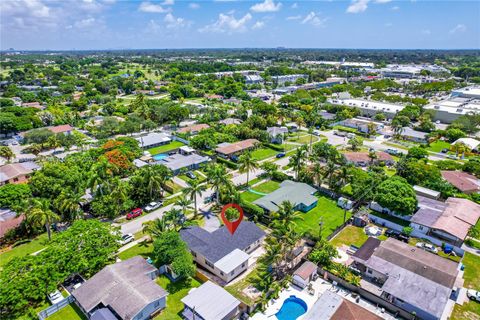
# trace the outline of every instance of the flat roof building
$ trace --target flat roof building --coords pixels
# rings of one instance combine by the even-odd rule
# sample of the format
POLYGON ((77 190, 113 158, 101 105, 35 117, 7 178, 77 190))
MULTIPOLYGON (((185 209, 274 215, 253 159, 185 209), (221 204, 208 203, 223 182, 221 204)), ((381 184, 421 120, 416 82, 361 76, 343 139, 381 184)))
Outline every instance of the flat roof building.
POLYGON ((438 121, 445 123, 450 123, 457 119, 458 117, 472 113, 480 113, 480 98, 469 98, 457 96, 453 97, 439 101, 433 102, 425 106, 424 109, 431 110, 435 111, 434 115, 433 120, 438 121))
POLYGON ((327 101, 333 104, 341 105, 358 108, 364 116, 372 117, 378 113, 383 113, 388 118, 392 118, 400 111, 405 107, 404 105, 388 103, 376 101, 369 100, 355 99, 330 99, 327 101))
POLYGON ((145 148, 151 148, 162 145, 167 144, 172 141, 171 137, 169 134, 165 133, 151 132, 146 135, 135 138, 139 143, 140 147, 145 148))

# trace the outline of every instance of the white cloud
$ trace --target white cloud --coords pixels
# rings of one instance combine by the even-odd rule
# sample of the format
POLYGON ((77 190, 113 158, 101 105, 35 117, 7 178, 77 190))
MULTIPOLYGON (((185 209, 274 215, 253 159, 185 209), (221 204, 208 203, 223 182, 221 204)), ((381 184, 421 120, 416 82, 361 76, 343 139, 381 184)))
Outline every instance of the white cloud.
POLYGON ((393 0, 375 0, 376 3, 380 3, 380 4, 384 3, 388 3, 392 1, 393 0))
POLYGON ((166 6, 170 5, 174 5, 174 2, 176 1, 172 0, 164 0, 162 4, 162 5, 166 6))
POLYGON ((261 29, 265 26, 265 22, 261 21, 257 21, 252 27, 252 29, 257 30, 257 29, 261 29))
POLYGON ((254 12, 275 12, 280 10, 282 6, 282 4, 280 3, 274 4, 276 3, 272 0, 265 0, 264 2, 253 5, 250 9, 251 10, 254 12))
POLYGON ((420 32, 424 35, 430 35, 431 34, 431 30, 427 29, 425 29, 420 32))
POLYGON ((166 9, 161 6, 162 5, 158 5, 148 2, 142 2, 139 7, 138 10, 143 12, 152 13, 165 13, 170 11, 170 9, 168 8, 166 9))
POLYGON ((310 24, 317 27, 324 26, 326 21, 329 19, 327 18, 320 18, 315 12, 311 12, 305 16, 301 23, 304 24, 310 24))
POLYGON ((448 32, 451 34, 460 33, 461 33, 465 32, 467 29, 466 25, 464 24, 458 24, 448 32))
POLYGON ((385 23, 385 27, 387 27, 388 28, 393 26, 393 24, 389 22, 390 23, 385 23))
POLYGON ((345 12, 350 13, 359 13, 363 12, 368 8, 368 4, 369 0, 352 0, 352 2, 345 12))
POLYGON ((296 2, 292 4, 291 7, 293 9, 294 9, 298 8, 298 4, 296 2))
POLYGON ((200 5, 196 3, 190 3, 189 6, 190 9, 195 9, 193 10, 200 8, 200 5))
POLYGON ((302 17, 301 15, 298 15, 294 16, 289 16, 285 19, 288 20, 298 20, 302 18, 302 17))
POLYGON ((394 6, 390 9, 393 11, 397 11, 401 8, 398 6, 394 6))
POLYGON ((220 13, 218 19, 211 24, 199 29, 199 32, 207 32, 224 33, 243 32, 247 30, 246 24, 252 19, 252 14, 248 13, 241 18, 237 19, 232 14, 228 14, 220 13))
POLYGON ((176 29, 180 28, 189 27, 190 26, 192 22, 183 18, 178 17, 174 17, 171 13, 168 13, 164 18, 164 22, 166 23, 166 27, 169 29, 176 29))
POLYGON ((74 23, 74 26, 77 28, 87 28, 95 25, 96 21, 96 19, 92 17, 89 17, 78 21, 74 23))
POLYGON ((145 31, 149 33, 157 33, 162 29, 160 25, 156 21, 152 20, 150 20, 145 31))

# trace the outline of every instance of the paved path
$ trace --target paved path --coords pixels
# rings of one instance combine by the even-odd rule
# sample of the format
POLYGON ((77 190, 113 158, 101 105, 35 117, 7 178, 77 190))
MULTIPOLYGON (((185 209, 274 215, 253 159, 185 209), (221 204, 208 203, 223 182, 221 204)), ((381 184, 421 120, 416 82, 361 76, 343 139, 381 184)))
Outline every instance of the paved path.
POLYGON ((149 236, 144 236, 140 238, 129 243, 125 245, 120 248, 119 247, 118 253, 125 251, 148 239, 149 239, 149 236))
POLYGON ((128 222, 123 224, 120 226, 122 234, 125 234, 130 233, 134 234, 139 231, 143 228, 142 224, 145 222, 153 220, 157 218, 161 218, 164 214, 166 212, 170 210, 170 209, 175 205, 171 204, 164 207, 162 207, 150 213, 146 214, 143 215, 128 222))
POLYGON ((185 188, 189 187, 189 184, 185 181, 184 180, 179 178, 178 176, 175 176, 172 178, 173 182, 174 182, 183 188, 185 188))

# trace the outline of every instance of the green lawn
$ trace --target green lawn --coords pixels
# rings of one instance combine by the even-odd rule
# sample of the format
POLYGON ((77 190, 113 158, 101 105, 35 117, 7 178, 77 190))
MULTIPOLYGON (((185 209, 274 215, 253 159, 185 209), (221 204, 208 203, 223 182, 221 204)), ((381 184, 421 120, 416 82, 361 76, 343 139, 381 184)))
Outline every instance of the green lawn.
MULTIPOLYGON (((293 142, 303 144, 309 144, 310 142, 310 134, 305 134, 307 135, 302 135, 299 137, 296 135, 288 139, 289 142, 293 142)), ((312 136, 312 144, 318 141, 319 139, 319 138, 313 135, 312 136)))
POLYGON ((144 241, 140 243, 118 254, 118 257, 122 260, 126 260, 135 256, 139 255, 145 258, 146 258, 150 255, 151 255, 153 248, 153 243, 144 241))
MULTIPOLYGON (((319 235, 319 226, 320 218, 323 217, 323 222, 322 237, 327 237, 339 226, 343 223, 344 211, 336 205, 335 201, 324 196, 319 196, 317 206, 308 212, 306 213, 302 213, 303 220, 299 218, 296 222, 295 230, 299 233, 303 234, 307 232, 316 237, 319 235)), ((351 217, 351 213, 347 212, 346 218, 347 220, 351 217)))
POLYGON ((278 152, 272 149, 268 148, 257 148, 259 149, 255 149, 252 153, 252 157, 257 160, 262 160, 271 157, 275 156, 278 152))
POLYGON ((177 141, 171 141, 170 143, 156 147, 147 150, 149 151, 151 155, 157 155, 155 154, 165 153, 181 147, 185 145, 181 142, 177 141))
POLYGON ((343 245, 351 246, 352 244, 356 246, 360 247, 367 241, 368 237, 363 228, 358 227, 354 226, 347 226, 340 232, 330 241, 334 246, 339 247, 343 245))
POLYGON ((389 176, 391 176, 395 175, 396 171, 396 169, 394 168, 390 168, 386 166, 384 168, 385 173, 389 176))
POLYGON ((453 312, 450 318, 448 319, 453 320, 467 320, 465 319, 474 320, 480 320, 480 303, 472 301, 467 301, 461 306, 457 304, 455 304, 453 312))
POLYGON ((462 262, 465 266, 464 277, 464 287, 477 290, 480 290, 480 257, 467 252, 466 252, 463 258, 462 262))
POLYGON ((67 306, 47 318, 49 320, 83 320, 88 318, 81 312, 81 311, 76 304, 72 302, 67 306))
MULTIPOLYGON (((194 171, 193 173, 195 174, 196 178, 195 180, 200 182, 201 183, 207 180, 206 179, 203 175, 202 175, 197 172, 199 171, 194 171)), ((186 174, 182 174, 177 176, 179 177, 179 178, 190 184, 193 180, 185 175, 186 174)))
POLYGON ((46 247, 46 242, 48 241, 48 237, 46 233, 41 235, 40 235, 34 239, 30 242, 16 246, 10 250, 0 254, 0 267, 2 266, 15 257, 22 257, 31 254, 40 250, 46 247))
POLYGON ((430 146, 426 148, 428 151, 437 152, 441 152, 442 149, 450 149, 451 145, 451 144, 445 141, 439 140, 436 141, 430 144, 430 146))
MULTIPOLYGON (((272 192, 277 189, 278 189, 280 184, 278 182, 270 180, 256 186, 252 188, 254 190, 263 193, 267 194, 272 192)), ((252 202, 262 197, 262 195, 259 195, 255 193, 253 193, 248 190, 242 193, 241 194, 241 198, 243 201, 252 202)))
POLYGON ((246 191, 242 193, 241 194, 240 196, 243 201, 244 201, 252 203, 254 201, 262 197, 262 195, 255 194, 251 192, 247 191, 246 191))
POLYGON ((158 284, 168 292, 166 308, 157 316, 153 320, 182 320, 181 311, 183 310, 184 306, 180 300, 186 296, 191 288, 199 287, 201 284, 197 279, 191 278, 187 280, 183 279, 176 282, 171 282, 166 276, 162 275, 156 279, 157 284, 158 284))

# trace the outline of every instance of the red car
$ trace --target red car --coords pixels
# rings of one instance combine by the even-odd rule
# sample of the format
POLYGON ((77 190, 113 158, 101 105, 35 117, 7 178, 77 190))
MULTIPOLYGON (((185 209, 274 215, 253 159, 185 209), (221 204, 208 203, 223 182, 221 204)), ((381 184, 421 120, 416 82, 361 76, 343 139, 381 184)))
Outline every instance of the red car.
POLYGON ((137 208, 135 209, 134 209, 130 212, 127 214, 126 219, 129 220, 133 219, 141 215, 142 215, 143 212, 141 208, 137 208))

